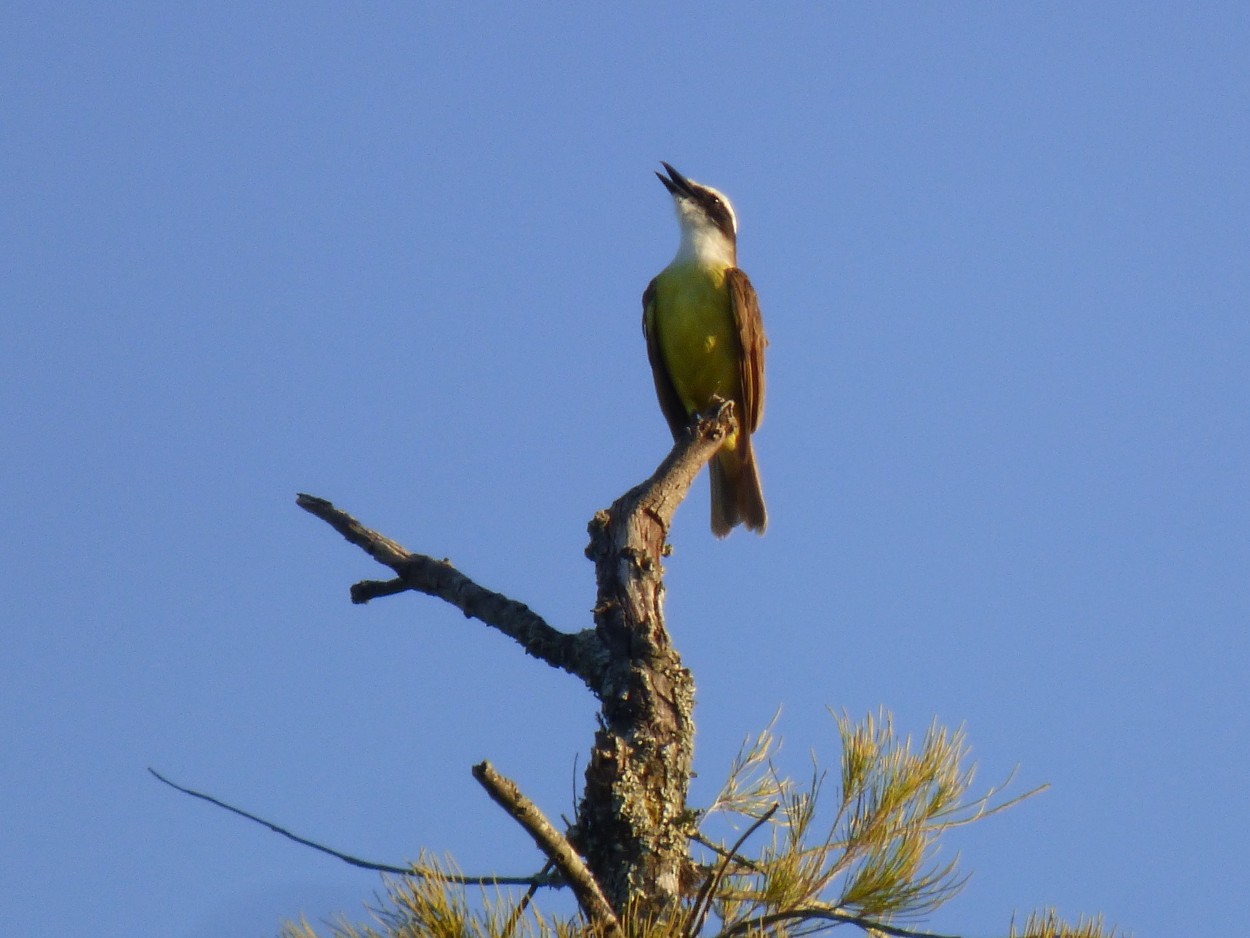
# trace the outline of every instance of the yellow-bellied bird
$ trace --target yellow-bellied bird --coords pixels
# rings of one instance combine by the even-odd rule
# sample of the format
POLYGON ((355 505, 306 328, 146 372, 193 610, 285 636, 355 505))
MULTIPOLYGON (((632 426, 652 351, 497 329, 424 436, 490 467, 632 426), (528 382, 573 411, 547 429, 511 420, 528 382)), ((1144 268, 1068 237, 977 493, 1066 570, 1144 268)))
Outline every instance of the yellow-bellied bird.
POLYGON ((668 175, 656 174, 673 197, 681 231, 680 245, 672 262, 648 285, 643 298, 643 328, 659 403, 675 438, 688 427, 692 416, 705 410, 717 399, 733 401, 739 428, 710 462, 711 528, 716 537, 725 537, 738 523, 762 534, 767 517, 750 438, 761 420, 764 395, 764 351, 766 343, 757 296, 745 273, 736 267, 737 218, 727 197, 713 188, 695 183, 664 162, 668 175))

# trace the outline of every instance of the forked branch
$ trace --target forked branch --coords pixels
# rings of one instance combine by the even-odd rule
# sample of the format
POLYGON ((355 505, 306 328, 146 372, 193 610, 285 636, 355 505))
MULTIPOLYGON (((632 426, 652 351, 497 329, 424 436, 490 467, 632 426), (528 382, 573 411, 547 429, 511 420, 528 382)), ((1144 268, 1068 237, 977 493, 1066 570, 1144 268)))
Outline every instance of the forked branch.
MULTIPOLYGON (((718 451, 737 423, 731 402, 718 402, 705 414, 697 416, 650 478, 627 492, 592 520, 587 555, 594 561, 597 586, 593 628, 573 634, 558 631, 523 604, 478 585, 447 562, 413 552, 364 525, 323 498, 301 494, 296 502, 396 574, 394 580, 358 582, 351 590, 354 603, 411 589, 439 598, 516 640, 528 653, 583 680, 601 702, 599 723, 576 819, 566 837, 558 835, 596 888, 578 896, 590 919, 605 927, 627 908, 646 915, 667 913, 679 903, 695 875, 687 850, 691 824, 685 808, 693 746, 693 680, 674 649, 663 621, 662 564, 673 514, 705 463, 718 451)), ((571 865, 551 856, 563 876, 572 882, 571 865)), ((490 777, 481 766, 475 773, 481 781, 490 777)))
POLYGON ((517 641, 527 653, 552 666, 577 676, 593 688, 597 687, 604 665, 604 651, 591 630, 570 634, 554 628, 524 604, 482 587, 456 569, 447 561, 409 551, 393 540, 367 527, 325 499, 301 493, 296 499, 299 506, 327 523, 379 563, 390 567, 398 577, 388 581, 362 581, 352 586, 351 595, 353 603, 364 603, 375 597, 413 590, 441 599, 517 641))

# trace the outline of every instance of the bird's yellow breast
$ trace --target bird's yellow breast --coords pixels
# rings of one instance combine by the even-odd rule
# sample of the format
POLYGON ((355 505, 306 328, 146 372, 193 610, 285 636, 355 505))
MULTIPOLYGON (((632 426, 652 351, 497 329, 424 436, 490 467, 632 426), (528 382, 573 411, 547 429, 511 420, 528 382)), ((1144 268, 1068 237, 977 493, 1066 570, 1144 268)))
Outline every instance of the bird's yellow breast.
POLYGON ((741 395, 740 361, 741 353, 724 268, 706 268, 692 264, 668 267, 657 278, 653 313, 659 346, 676 392, 688 414, 706 409, 714 397, 736 401, 741 395))

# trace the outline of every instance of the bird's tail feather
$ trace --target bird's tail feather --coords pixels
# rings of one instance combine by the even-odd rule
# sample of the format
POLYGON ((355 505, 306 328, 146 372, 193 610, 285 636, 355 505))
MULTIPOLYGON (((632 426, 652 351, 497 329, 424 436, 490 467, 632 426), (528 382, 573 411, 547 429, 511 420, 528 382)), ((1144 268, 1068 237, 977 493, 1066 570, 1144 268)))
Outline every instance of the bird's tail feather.
POLYGON ((762 534, 766 528, 767 518, 760 481, 749 439, 740 450, 719 453, 710 463, 709 470, 711 489, 711 528, 716 537, 725 537, 737 524, 744 524, 749 529, 762 534))

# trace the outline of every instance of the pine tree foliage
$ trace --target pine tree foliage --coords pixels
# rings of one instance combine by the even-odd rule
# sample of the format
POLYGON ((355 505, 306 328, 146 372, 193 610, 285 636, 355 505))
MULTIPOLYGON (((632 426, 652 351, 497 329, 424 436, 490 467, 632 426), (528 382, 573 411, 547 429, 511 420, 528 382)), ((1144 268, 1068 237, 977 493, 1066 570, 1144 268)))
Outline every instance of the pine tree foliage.
POLYGON ((1075 925, 1067 923, 1059 917, 1057 912, 1051 909, 1030 914, 1025 923, 1022 931, 1017 931, 1013 922, 1009 938, 1099 938, 1110 933, 1105 931, 1101 917, 1088 918, 1080 917, 1075 925))
MULTIPOLYGON (((355 925, 342 918, 330 927, 333 938, 522 938, 581 938, 589 933, 579 920, 547 919, 535 908, 521 906, 511 895, 482 888, 476 902, 470 902, 468 888, 450 879, 459 872, 450 858, 440 861, 423 856, 413 866, 421 875, 410 878, 385 878, 386 898, 383 906, 371 910, 372 924, 355 925)), ((319 938, 318 933, 305 921, 283 927, 280 938, 319 938)))
POLYGON ((813 933, 849 923, 865 926, 924 917, 956 894, 964 882, 953 860, 941 864, 935 857, 938 838, 944 831, 998 812, 1033 792, 1007 802, 995 802, 996 791, 968 800, 973 771, 962 767, 967 752, 963 734, 931 726, 918 747, 896 737, 888 714, 855 722, 844 715, 836 718, 843 748, 838 791, 830 798, 824 794, 828 780, 817 768, 802 789, 778 774, 771 759, 777 745, 768 730, 735 761, 728 783, 711 808, 745 818, 755 817, 762 802, 772 799, 781 808, 772 820, 772 841, 755 856, 730 855, 722 842, 714 849, 735 872, 719 890, 715 905, 723 935, 750 934, 762 926, 777 926, 773 933, 813 933), (833 814, 827 825, 820 825, 818 808, 831 799, 833 814))
MULTIPOLYGON (((836 786, 816 765, 803 785, 779 773, 774 758, 780 745, 771 725, 743 746, 714 802, 696 816, 698 831, 691 836, 702 881, 662 920, 637 921, 622 916, 622 929, 631 938, 795 938, 849 925, 871 936, 926 936, 915 924, 956 895, 966 880, 953 859, 938 859, 940 837, 946 831, 991 816, 1038 791, 1004 800, 1001 786, 971 797, 972 775, 964 733, 931 726, 918 743, 896 736, 888 713, 855 721, 844 715, 835 716, 842 749, 836 786)), ((336 922, 326 938, 591 938, 598 933, 582 919, 544 915, 530 899, 486 890, 472 903, 468 889, 447 879, 455 866, 423 857, 414 867, 415 877, 387 880, 384 906, 373 910, 370 926, 336 922)), ((1009 938, 1116 938, 1097 918, 1069 925, 1049 910, 1030 915, 1019 932, 1013 921, 1009 938)), ((322 938, 307 922, 285 926, 281 938, 322 938)))

